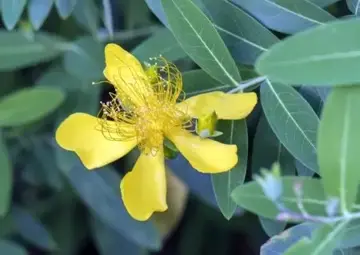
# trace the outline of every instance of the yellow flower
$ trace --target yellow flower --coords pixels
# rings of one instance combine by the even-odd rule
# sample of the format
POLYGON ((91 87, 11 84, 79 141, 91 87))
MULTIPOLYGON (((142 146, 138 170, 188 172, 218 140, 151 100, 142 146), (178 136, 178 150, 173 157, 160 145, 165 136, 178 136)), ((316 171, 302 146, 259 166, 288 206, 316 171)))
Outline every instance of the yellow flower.
POLYGON ((192 125, 191 119, 215 112, 219 119, 241 119, 246 117, 253 109, 257 102, 256 93, 226 94, 222 92, 213 92, 195 96, 184 101, 177 103, 182 92, 182 79, 181 74, 176 67, 162 58, 157 59, 158 63, 144 68, 136 58, 116 44, 108 44, 105 48, 106 67, 104 71, 104 75, 114 87, 116 93, 110 94, 111 100, 106 103, 102 103, 102 110, 100 116, 96 117, 83 113, 74 113, 64 120, 57 129, 56 140, 62 148, 76 153, 86 168, 91 169, 99 168, 124 156, 137 145, 141 149, 141 154, 133 168, 122 180, 120 186, 122 196, 125 206, 132 217, 141 221, 147 220, 155 211, 162 212, 167 210, 165 172, 163 142, 165 137, 172 141, 178 149, 195 169, 204 173, 219 173, 227 171, 234 167, 238 162, 237 145, 226 145, 210 139, 203 139, 193 134, 188 130, 192 125))

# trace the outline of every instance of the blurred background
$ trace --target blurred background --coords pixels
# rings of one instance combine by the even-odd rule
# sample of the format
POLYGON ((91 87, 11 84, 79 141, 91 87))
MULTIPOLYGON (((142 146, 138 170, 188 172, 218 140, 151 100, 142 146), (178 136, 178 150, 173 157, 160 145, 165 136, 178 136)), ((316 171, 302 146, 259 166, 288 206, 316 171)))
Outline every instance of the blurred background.
MULTIPOLYGON (((180 48, 169 31, 151 11, 159 7, 160 1, 148 0, 2 0, 0 5, 1 13, 0 44, 0 225, 0 255, 34 254, 75 255, 115 255, 194 255, 259 254, 260 247, 268 238, 283 231, 285 225, 263 219, 239 209, 231 220, 227 220, 218 209, 211 182, 211 177, 194 171, 180 155, 168 161, 169 171, 168 182, 169 190, 168 199, 170 207, 168 212, 156 215, 147 223, 134 221, 126 212, 120 198, 119 187, 121 176, 132 167, 137 155, 137 151, 100 170, 90 172, 84 169, 76 156, 59 148, 54 139, 54 133, 59 123, 70 114, 76 112, 85 112, 95 115, 99 112, 100 101, 106 101, 111 90, 110 86, 98 83, 105 79, 102 74, 104 63, 103 49, 107 42, 116 42, 143 61, 160 54, 176 64, 182 73, 197 68, 180 48)), ((257 109, 248 119, 249 151, 252 151, 253 140, 261 111, 257 109)), ((189 81, 189 89, 194 82, 189 75, 184 82, 185 89, 189 81)), ((208 77, 200 77, 196 81, 200 83, 209 83, 208 77)), ((264 131, 274 137, 265 122, 264 131)), ((250 67, 246 67, 250 77, 255 76, 250 67)), ((252 167, 250 153, 248 169, 252 167)), ((248 171, 248 180, 252 174, 248 171)))

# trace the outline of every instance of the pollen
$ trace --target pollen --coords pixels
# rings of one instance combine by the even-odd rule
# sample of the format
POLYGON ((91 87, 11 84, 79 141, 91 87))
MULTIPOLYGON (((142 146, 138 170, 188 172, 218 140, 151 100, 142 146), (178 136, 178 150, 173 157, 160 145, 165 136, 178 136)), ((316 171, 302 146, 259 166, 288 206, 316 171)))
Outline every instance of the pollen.
POLYGON ((156 153, 163 145, 165 133, 166 134, 176 129, 185 129, 191 126, 191 118, 184 112, 176 108, 176 103, 184 99, 185 96, 182 90, 182 79, 180 71, 172 64, 166 61, 163 57, 152 59, 156 61, 153 65, 147 64, 144 71, 144 75, 135 73, 133 70, 119 70, 119 77, 115 80, 120 81, 114 84, 116 93, 110 93, 110 99, 107 103, 101 102, 102 107, 100 114, 100 120, 101 131, 106 138, 112 140, 119 141, 136 138, 139 144, 139 148, 146 153, 156 153), (130 80, 120 74, 130 74, 132 75, 131 83, 126 83, 121 81, 130 80))

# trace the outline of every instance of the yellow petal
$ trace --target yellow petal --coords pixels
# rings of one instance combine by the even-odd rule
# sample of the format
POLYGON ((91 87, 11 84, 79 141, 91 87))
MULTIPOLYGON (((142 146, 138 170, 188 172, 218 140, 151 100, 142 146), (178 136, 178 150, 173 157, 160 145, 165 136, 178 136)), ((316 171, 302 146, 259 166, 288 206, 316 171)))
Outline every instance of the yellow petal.
POLYGON ((228 94, 220 91, 205 93, 190 98, 178 104, 178 108, 185 112, 189 115, 194 118, 198 118, 204 115, 208 115, 215 111, 219 119, 232 119, 230 120, 242 119, 248 116, 251 112, 255 106, 257 102, 257 97, 256 93, 252 92, 248 93, 228 94))
POLYGON ((166 195, 166 180, 164 158, 163 150, 159 150, 155 155, 142 153, 140 156, 131 172, 127 173, 123 179, 120 186, 124 204, 127 210, 132 217, 140 221, 144 221, 150 218, 155 211, 162 212, 167 210, 166 195))
POLYGON ((223 144, 219 142, 213 140, 207 139, 203 139, 184 130, 178 130, 178 131, 168 134, 168 138, 174 143, 184 157, 188 160, 192 167, 203 173, 219 173, 227 171, 234 167, 238 163, 237 149, 237 145, 231 145, 223 144))
MULTIPOLYGON (((137 142, 135 138, 127 141, 114 141, 105 138, 103 134, 99 129, 99 121, 96 117, 83 113, 76 113, 71 115, 61 123, 56 132, 56 140, 59 145, 66 150, 73 151, 77 154, 86 168, 91 169, 97 168, 108 164, 127 154, 130 150, 136 146, 137 142)), ((108 121, 110 126, 112 124, 108 121)), ((114 136, 118 136, 116 133, 114 136)))
POLYGON ((145 97, 151 93, 151 88, 148 83, 146 75, 139 61, 132 55, 116 44, 111 43, 106 45, 105 50, 105 58, 106 66, 104 70, 104 74, 107 79, 113 84, 121 100, 126 103, 130 103, 134 105, 140 105, 144 103, 145 97))

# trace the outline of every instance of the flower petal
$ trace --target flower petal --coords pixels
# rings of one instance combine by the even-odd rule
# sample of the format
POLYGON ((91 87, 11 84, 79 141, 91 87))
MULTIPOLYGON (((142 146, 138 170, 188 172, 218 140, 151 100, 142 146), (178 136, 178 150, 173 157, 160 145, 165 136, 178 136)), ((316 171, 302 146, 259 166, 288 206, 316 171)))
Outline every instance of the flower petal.
MULTIPOLYGON (((117 141, 106 139, 103 133, 98 129, 99 119, 90 115, 83 113, 76 113, 71 115, 61 123, 56 132, 56 140, 59 145, 66 150, 73 151, 77 154, 86 168, 91 169, 100 167, 110 163, 127 154, 130 150, 136 146, 137 142, 135 138, 127 141, 117 141)), ((118 134, 113 134, 119 138, 120 138, 118 134)), ((111 125, 110 120, 108 125, 111 125)))
POLYGON ((120 187, 124 204, 127 210, 132 217, 140 221, 144 221, 150 218, 155 211, 162 212, 167 210, 166 195, 166 179, 164 157, 163 150, 159 150, 155 155, 142 153, 136 163, 133 169, 128 173, 125 176, 122 180, 120 187))
POLYGON ((117 93, 122 101, 126 103, 131 103, 134 105, 140 105, 144 104, 144 100, 151 92, 151 88, 148 83, 146 75, 139 61, 132 55, 116 44, 111 43, 106 45, 105 50, 105 58, 106 66, 104 70, 104 75, 113 85, 116 89, 117 93))
POLYGON ((194 118, 198 118, 203 115, 208 115, 215 111, 219 119, 232 119, 230 120, 242 119, 246 117, 251 113, 257 102, 257 94, 253 92, 247 93, 229 94, 219 91, 214 92, 206 93, 195 96, 188 99, 178 104, 178 108, 185 112, 189 115, 194 118))
POLYGON ((223 144, 219 142, 209 139, 203 139, 184 130, 180 130, 175 132, 168 134, 168 138, 172 141, 183 155, 196 170, 203 173, 218 173, 225 172, 233 168, 238 162, 237 149, 237 145, 231 145, 223 144))

